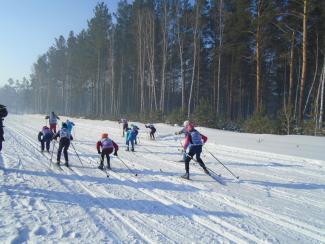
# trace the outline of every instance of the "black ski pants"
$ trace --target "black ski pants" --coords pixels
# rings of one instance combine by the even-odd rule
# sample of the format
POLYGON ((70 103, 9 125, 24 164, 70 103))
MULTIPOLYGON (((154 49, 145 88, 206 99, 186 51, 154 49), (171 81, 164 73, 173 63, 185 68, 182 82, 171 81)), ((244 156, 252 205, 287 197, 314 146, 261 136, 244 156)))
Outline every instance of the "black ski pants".
POLYGON ((41 149, 43 152, 46 145, 46 149, 48 152, 50 148, 50 144, 51 140, 50 139, 44 140, 46 139, 42 139, 41 142, 41 149))
POLYGON ((102 150, 101 155, 101 160, 100 165, 103 166, 105 157, 106 155, 107 161, 108 168, 110 168, 110 154, 113 152, 113 148, 106 148, 102 150))
POLYGON ((65 158, 65 162, 68 162, 68 151, 70 144, 70 140, 67 138, 61 138, 59 144, 59 146, 57 156, 57 161, 60 161, 61 157, 62 150, 63 150, 64 158, 65 158))
POLYGON ((195 154, 196 158, 196 159, 201 167, 204 169, 206 168, 206 167, 202 160, 200 156, 202 152, 202 145, 192 145, 190 148, 189 153, 186 155, 185 160, 185 169, 188 174, 189 172, 189 163, 193 158, 195 154))

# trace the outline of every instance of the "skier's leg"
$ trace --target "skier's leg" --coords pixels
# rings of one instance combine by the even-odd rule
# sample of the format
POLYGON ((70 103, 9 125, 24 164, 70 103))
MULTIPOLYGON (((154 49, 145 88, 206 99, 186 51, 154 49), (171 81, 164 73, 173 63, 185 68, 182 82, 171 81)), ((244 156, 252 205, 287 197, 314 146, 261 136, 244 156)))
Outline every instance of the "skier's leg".
POLYGON ((59 146, 57 154, 57 161, 59 164, 61 157, 61 155, 63 147, 63 143, 60 139, 59 146))
POLYGON ((100 165, 97 167, 102 170, 103 168, 104 162, 104 158, 105 154, 103 149, 100 155, 100 165))
POLYGON ((45 144, 44 139, 42 139, 41 142, 41 150, 43 153, 44 149, 44 142, 45 144))
POLYGON ((132 145, 131 151, 134 151, 134 140, 131 140, 131 147, 132 145))
POLYGON ((70 145, 70 141, 67 140, 65 143, 64 148, 64 156, 66 164, 68 164, 68 160, 69 162, 68 157, 68 150, 70 145))
POLYGON ((110 155, 113 151, 113 148, 109 149, 108 149, 106 153, 107 163, 107 169, 111 169, 110 162, 110 155))
POLYGON ((196 158, 199 164, 203 169, 206 174, 210 174, 205 165, 200 156, 202 152, 202 146, 196 146, 197 150, 196 148, 196 158))
POLYGON ((52 141, 48 140, 46 142, 46 149, 49 153, 50 147, 50 142, 52 141))

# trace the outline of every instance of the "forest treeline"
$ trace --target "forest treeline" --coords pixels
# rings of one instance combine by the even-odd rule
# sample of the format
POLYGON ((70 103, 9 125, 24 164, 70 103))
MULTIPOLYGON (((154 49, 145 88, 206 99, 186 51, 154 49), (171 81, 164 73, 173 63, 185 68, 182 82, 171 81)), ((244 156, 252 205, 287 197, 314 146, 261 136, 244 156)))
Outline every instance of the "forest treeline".
POLYGON ((199 0, 195 1, 181 0, 136 0, 131 3, 125 0, 119 2, 117 11, 112 14, 105 3, 99 3, 94 10, 94 15, 88 22, 87 28, 78 33, 71 31, 67 37, 59 36, 51 47, 34 62, 31 76, 20 81, 9 80, 7 85, 0 89, 0 101, 14 108, 30 112, 47 113, 53 110, 59 114, 97 118, 114 118, 122 116, 143 120, 176 122, 188 117, 195 118, 199 124, 212 127, 245 127, 247 131, 293 133, 308 128, 314 131, 321 129, 323 122, 323 111, 325 64, 325 1, 313 0, 199 0))

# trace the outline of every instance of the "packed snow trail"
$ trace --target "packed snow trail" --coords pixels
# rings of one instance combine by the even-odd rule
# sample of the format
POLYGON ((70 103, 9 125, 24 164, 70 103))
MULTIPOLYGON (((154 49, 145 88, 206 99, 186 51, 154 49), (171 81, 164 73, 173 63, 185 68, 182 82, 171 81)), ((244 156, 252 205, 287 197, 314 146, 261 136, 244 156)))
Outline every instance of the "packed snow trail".
MULTIPOLYGON (((136 153, 125 152, 125 140, 121 136, 121 128, 116 122, 79 119, 73 119, 76 125, 74 145, 82 161, 83 167, 71 146, 69 150, 71 170, 63 166, 61 171, 49 163, 50 154, 38 151, 40 147, 37 137, 38 132, 45 123, 44 116, 34 115, 9 115, 5 121, 5 140, 4 149, 0 157, 0 196, 1 200, 0 223, 0 242, 11 242, 16 243, 27 242, 62 241, 76 243, 102 242, 179 243, 199 242, 204 243, 325 243, 325 158, 323 157, 324 139, 309 137, 286 137, 262 135, 236 134, 211 129, 199 128, 201 132, 209 137, 202 156, 208 167, 222 175, 223 185, 204 174, 199 166, 191 164, 190 169, 192 181, 188 181, 178 178, 184 171, 184 164, 177 162, 181 157, 179 149, 179 142, 182 138, 172 134, 178 129, 161 123, 157 125, 158 134, 157 141, 149 141, 147 134, 148 130, 140 123, 140 144, 136 146, 136 153), (97 169, 99 157, 94 147, 102 132, 108 132, 110 137, 120 145, 119 156, 138 176, 132 175, 122 162, 113 156, 111 160, 112 171, 108 171, 109 179, 104 171, 97 169), (239 181, 235 179, 207 152, 212 153, 240 177, 239 181), (264 142, 272 147, 269 152, 262 146, 264 142), (302 147, 304 147, 309 158, 303 157, 302 147), (237 139, 243 142, 246 137, 246 144, 238 145, 237 139), (284 153, 282 144, 289 148, 284 153), (260 136, 264 140, 257 140, 260 136)), ((54 151, 53 162, 57 157, 54 151)))

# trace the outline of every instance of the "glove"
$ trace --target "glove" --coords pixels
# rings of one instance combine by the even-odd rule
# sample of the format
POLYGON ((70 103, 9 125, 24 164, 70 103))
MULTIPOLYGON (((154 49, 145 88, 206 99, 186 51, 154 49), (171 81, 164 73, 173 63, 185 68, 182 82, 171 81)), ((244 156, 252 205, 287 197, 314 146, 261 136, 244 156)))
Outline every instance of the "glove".
POLYGON ((115 151, 114 154, 114 156, 118 156, 117 151, 115 151))
POLYGON ((98 154, 101 154, 100 150, 99 152, 98 150, 98 154))

